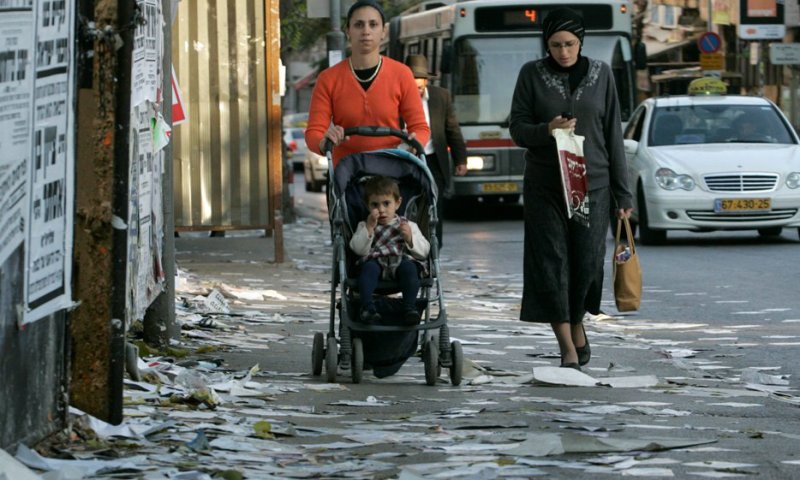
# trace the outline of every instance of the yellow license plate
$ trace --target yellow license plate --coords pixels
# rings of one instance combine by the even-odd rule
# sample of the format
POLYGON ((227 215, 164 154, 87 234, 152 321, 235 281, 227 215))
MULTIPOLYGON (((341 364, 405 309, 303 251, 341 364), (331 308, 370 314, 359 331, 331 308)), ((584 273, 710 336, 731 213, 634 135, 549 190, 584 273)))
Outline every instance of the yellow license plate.
POLYGON ((755 199, 719 199, 715 200, 715 212, 721 213, 730 212, 755 211, 766 211, 771 209, 771 199, 767 198, 757 198, 755 199))
POLYGON ((488 193, 497 193, 518 192, 518 185, 513 182, 508 182, 506 183, 486 183, 482 184, 482 191, 488 193))

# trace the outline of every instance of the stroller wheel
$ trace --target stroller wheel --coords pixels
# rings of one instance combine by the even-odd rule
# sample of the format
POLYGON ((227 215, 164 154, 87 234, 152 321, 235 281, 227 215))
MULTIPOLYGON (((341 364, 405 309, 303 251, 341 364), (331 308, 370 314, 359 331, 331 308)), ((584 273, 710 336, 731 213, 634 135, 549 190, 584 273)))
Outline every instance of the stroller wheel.
POLYGON ((351 360, 351 374, 353 383, 357 384, 361 382, 363 374, 364 360, 364 353, 363 344, 361 338, 354 338, 352 344, 353 350, 351 360))
POLYGON ((426 385, 432 386, 436 384, 438 367, 438 348, 433 339, 429 339, 424 349, 423 358, 425 371, 426 385))
POLYGON ((462 347, 459 341, 455 340, 451 342, 451 355, 452 363, 450 369, 450 374, 451 384, 454 386, 459 386, 462 380, 463 356, 463 352, 462 347))
POLYGON ((337 344, 336 338, 333 336, 329 336, 327 340, 327 346, 325 355, 326 373, 327 382, 336 382, 338 357, 337 344))
POLYGON ((312 349, 312 374, 316 376, 320 375, 322 371, 323 362, 325 354, 324 345, 324 335, 320 332, 314 334, 312 349))

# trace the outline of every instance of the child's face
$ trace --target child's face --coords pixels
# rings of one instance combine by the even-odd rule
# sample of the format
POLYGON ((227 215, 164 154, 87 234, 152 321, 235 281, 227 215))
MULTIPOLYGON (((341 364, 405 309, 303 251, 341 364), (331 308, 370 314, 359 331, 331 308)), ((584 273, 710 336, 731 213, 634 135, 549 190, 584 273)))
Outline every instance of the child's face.
POLYGON ((402 199, 397 199, 392 195, 369 195, 368 206, 370 212, 373 213, 377 211, 378 223, 384 225, 390 223, 396 217, 396 211, 399 207, 402 199))

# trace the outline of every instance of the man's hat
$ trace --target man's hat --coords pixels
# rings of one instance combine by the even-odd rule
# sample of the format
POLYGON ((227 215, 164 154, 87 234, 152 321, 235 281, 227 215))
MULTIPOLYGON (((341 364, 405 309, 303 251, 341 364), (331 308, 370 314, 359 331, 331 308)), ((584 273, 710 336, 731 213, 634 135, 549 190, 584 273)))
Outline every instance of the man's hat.
POLYGON ((430 75, 428 71, 428 62, 425 56, 416 54, 418 55, 410 55, 406 57, 405 63, 411 70, 413 74, 414 78, 428 79, 430 75))

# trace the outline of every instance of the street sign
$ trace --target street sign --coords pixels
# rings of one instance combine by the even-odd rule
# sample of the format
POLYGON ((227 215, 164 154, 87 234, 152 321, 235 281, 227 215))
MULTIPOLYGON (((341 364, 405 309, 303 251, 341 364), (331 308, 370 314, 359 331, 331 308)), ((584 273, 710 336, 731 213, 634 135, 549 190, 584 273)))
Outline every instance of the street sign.
POLYGON ((701 53, 711 54, 718 52, 721 47, 721 39, 719 35, 713 32, 706 32, 699 37, 697 45, 701 53))
POLYGON ((700 64, 701 70, 721 71, 725 69, 724 55, 721 53, 700 53, 700 64))
POLYGON ((745 40, 781 40, 785 35, 786 29, 785 25, 765 25, 741 24, 739 27, 739 38, 745 40))
POLYGON ((769 52, 770 58, 770 62, 775 65, 800 65, 800 43, 771 43, 769 52))
POLYGON ((176 126, 186 121, 186 111, 184 102, 174 69, 172 68, 171 76, 172 94, 172 125, 176 126))
POLYGON ((777 40, 783 38, 786 31, 784 9, 785 0, 740 0, 739 4, 740 17, 738 33, 740 38, 744 40, 777 40))

